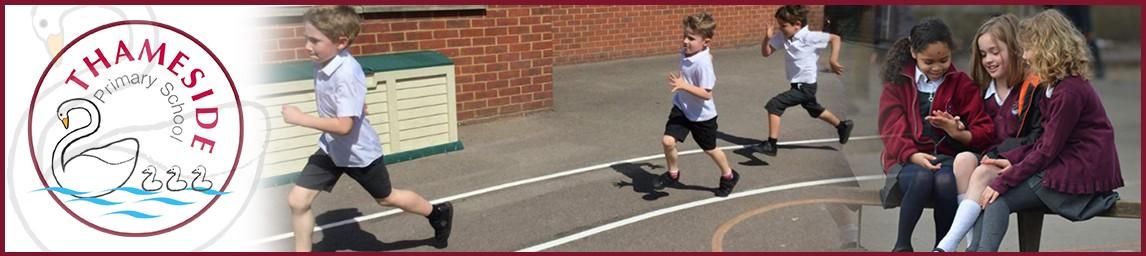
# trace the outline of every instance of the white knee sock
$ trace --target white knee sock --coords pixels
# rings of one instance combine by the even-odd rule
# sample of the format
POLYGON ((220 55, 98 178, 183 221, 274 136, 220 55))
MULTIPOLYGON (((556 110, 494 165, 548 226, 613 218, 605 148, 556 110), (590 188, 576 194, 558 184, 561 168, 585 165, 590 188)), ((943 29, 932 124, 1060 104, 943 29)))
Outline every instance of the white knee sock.
POLYGON ((951 227, 949 231, 939 243, 938 248, 948 252, 953 252, 963 238, 974 224, 981 210, 979 204, 972 200, 963 199, 960 203, 951 227))

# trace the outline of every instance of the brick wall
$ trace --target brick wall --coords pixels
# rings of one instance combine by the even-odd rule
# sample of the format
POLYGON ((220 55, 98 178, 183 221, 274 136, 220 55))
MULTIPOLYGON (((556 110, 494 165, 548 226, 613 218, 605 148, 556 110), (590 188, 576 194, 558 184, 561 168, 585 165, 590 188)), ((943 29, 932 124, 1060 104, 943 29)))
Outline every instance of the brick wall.
MULTIPOLYGON (((711 48, 728 48, 759 44, 765 32, 765 22, 774 22, 773 16, 778 6, 686 6, 638 5, 636 6, 555 6, 553 12, 555 17, 553 27, 557 42, 555 48, 557 65, 593 62, 597 61, 676 53, 680 50, 682 35, 682 21, 685 16, 705 11, 713 15, 718 24, 711 48)), ((822 6, 812 6, 809 21, 813 29, 818 29, 822 23, 822 6)))
MULTIPOLYGON (((508 6, 492 5, 483 10, 366 13, 362 31, 351 47, 351 52, 357 56, 419 50, 435 50, 447 56, 456 64, 458 117, 460 122, 465 123, 549 109, 553 106, 553 66, 674 53, 678 51, 681 40, 681 20, 687 15, 706 10, 714 15, 718 24, 712 48, 729 48, 758 44, 764 33, 764 22, 772 22, 776 6, 508 6)), ((274 22, 264 26, 263 61, 269 63, 306 60, 301 22, 297 19, 274 22)), ((816 30, 822 22, 822 6, 814 6, 809 22, 816 30)))

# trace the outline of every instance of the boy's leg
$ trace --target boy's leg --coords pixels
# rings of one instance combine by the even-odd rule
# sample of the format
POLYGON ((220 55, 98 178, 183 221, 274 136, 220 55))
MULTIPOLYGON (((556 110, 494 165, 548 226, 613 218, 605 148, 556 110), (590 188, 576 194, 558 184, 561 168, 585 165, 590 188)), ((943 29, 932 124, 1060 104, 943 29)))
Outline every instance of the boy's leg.
POLYGON ((320 191, 306 188, 297 185, 292 188, 288 195, 288 204, 291 209, 292 217, 292 226, 294 235, 295 247, 295 252, 310 252, 312 247, 312 242, 311 238, 315 224, 315 219, 311 210, 311 204, 320 191))
POLYGON ((768 116, 769 124, 768 122, 769 132, 768 138, 771 142, 771 140, 777 140, 780 134, 780 130, 781 116, 774 114, 769 113, 768 116))
POLYGON ((840 119, 831 112, 825 109, 819 116, 818 119, 822 120, 831 125, 834 127, 839 125, 841 121, 840 120, 840 119))
POLYGON ((302 171, 295 180, 295 185, 288 194, 288 205, 291 209, 292 215, 292 226, 295 237, 295 251, 306 252, 311 251, 312 243, 311 238, 315 224, 315 220, 311 208, 313 201, 317 196, 319 192, 324 190, 329 192, 342 174, 344 169, 336 166, 331 159, 323 150, 319 149, 309 157, 307 162, 302 171))
POLYGON ((406 212, 417 214, 423 216, 429 216, 432 210, 432 206, 428 201, 418 194, 408 190, 396 189, 392 189, 390 195, 384 198, 376 198, 377 204, 384 206, 396 207, 401 209, 406 212))
POLYGON ((728 164, 726 155, 721 150, 716 147, 716 143, 718 128, 717 117, 713 117, 712 119, 700 122, 696 122, 690 123, 688 127, 693 135, 694 140, 703 151, 713 159, 721 172, 718 189, 715 192, 716 196, 724 197, 730 194, 739 179, 739 175, 728 164))
POLYGON ((662 145, 666 159, 667 171, 655 179, 652 183, 654 189, 662 189, 668 186, 676 184, 679 179, 678 159, 677 144, 685 139, 690 132, 689 126, 691 122, 687 118, 680 109, 674 106, 669 116, 669 120, 666 123, 664 132, 662 138, 662 145))
POLYGON ((674 172, 678 171, 677 161, 678 159, 677 143, 675 137, 668 135, 664 135, 662 138, 662 145, 666 161, 667 171, 674 172))
POLYGON ((775 156, 777 153, 777 144, 780 131, 781 116, 788 107, 798 105, 807 100, 807 94, 794 86, 789 90, 772 97, 765 106, 768 116, 769 137, 765 141, 752 147, 754 150, 769 156, 775 156))

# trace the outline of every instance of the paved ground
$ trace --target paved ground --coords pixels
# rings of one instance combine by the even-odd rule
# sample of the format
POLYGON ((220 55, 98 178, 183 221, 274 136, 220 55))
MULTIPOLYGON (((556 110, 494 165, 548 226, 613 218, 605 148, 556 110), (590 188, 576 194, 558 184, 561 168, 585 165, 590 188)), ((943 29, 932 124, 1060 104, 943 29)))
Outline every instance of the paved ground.
MULTIPOLYGON (((878 153, 883 145, 876 140, 858 140, 842 146, 835 141, 835 130, 796 107, 784 115, 781 142, 825 139, 829 142, 784 146, 776 158, 732 148, 724 151, 743 178, 735 191, 762 193, 724 200, 712 199, 718 172, 710 159, 702 153, 681 156, 684 188, 652 191, 650 181, 665 170, 659 141, 671 104, 665 75, 678 67, 678 56, 658 56, 555 68, 555 111, 460 127, 465 150, 389 165, 395 187, 411 189, 433 200, 517 181, 580 169, 585 172, 533 182, 454 200, 456 222, 450 246, 444 250, 428 246, 432 231, 422 217, 406 214, 388 215, 320 231, 315 235, 316 250, 515 251, 636 217, 643 219, 548 248, 547 251, 709 251, 718 247, 728 251, 831 251, 839 246, 837 225, 824 204, 807 204, 812 200, 839 198, 849 182, 781 189, 811 181, 879 174, 878 153), (758 214, 755 210, 785 203, 794 205, 758 214), (657 210, 689 204, 703 204, 670 212, 657 210), (629 163, 609 163, 648 156, 629 163), (723 237, 716 246, 713 237, 723 237)), ((786 88, 781 57, 761 58, 757 47, 714 50, 718 81, 715 92, 721 132, 719 147, 757 143, 766 133, 763 103, 786 88)), ((1116 127, 1120 157, 1127 186, 1120 191, 1126 200, 1141 200, 1139 112, 1140 107, 1140 71, 1135 67, 1112 68, 1107 78, 1096 83, 1116 127)), ((819 98, 834 113, 857 120, 853 136, 875 135, 874 113, 880 88, 875 76, 877 65, 867 64, 867 52, 862 47, 848 45, 843 60, 849 71, 843 78, 821 72, 819 98)), ((1140 250, 1140 220, 1100 219, 1076 223, 1048 216, 1043 234, 1043 251, 1100 250, 1140 250)), ((343 179, 333 193, 321 193, 314 207, 320 225, 391 210, 373 204, 369 196, 350 179, 343 179)), ((893 246, 896 211, 862 206, 861 245, 873 251, 887 251, 893 246)), ((284 202, 289 185, 263 189, 255 200, 268 210, 266 214, 243 219, 265 223, 267 237, 290 232, 289 211, 284 202)), ((930 248, 933 227, 929 210, 916 229, 915 248, 930 248)), ((291 250, 292 237, 264 243, 268 250, 291 250)), ((1017 242, 1012 231, 1002 250, 1017 251, 1017 242)), ((680 147, 682 152, 697 149, 691 139, 680 147)), ((879 180, 859 183, 864 188, 879 188, 879 180)))

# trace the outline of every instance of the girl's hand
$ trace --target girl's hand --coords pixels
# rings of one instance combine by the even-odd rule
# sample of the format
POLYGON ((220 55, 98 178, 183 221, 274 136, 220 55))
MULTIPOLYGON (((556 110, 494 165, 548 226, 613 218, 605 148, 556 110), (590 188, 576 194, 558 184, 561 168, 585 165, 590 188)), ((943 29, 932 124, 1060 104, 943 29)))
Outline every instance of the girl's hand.
POLYGON ((1008 170, 1011 166, 1011 164, 1008 159, 1004 158, 994 159, 984 156, 980 163, 982 164, 989 165, 993 165, 1001 169, 1003 169, 1001 172, 1008 170))
POLYGON ((951 115, 951 114, 944 111, 936 110, 929 116, 925 117, 925 120, 929 122, 933 126, 942 129, 950 134, 951 133, 956 132, 964 128, 960 121, 960 117, 951 115))
POLYGON ((909 158, 910 162, 919 165, 932 171, 937 171, 940 167, 941 164, 932 164, 931 161, 936 159, 936 157, 932 155, 920 152, 914 154, 909 158))
POLYGON ((999 195, 999 193, 988 186, 985 189, 982 193, 979 201, 981 208, 985 209, 987 206, 995 201, 999 195))

